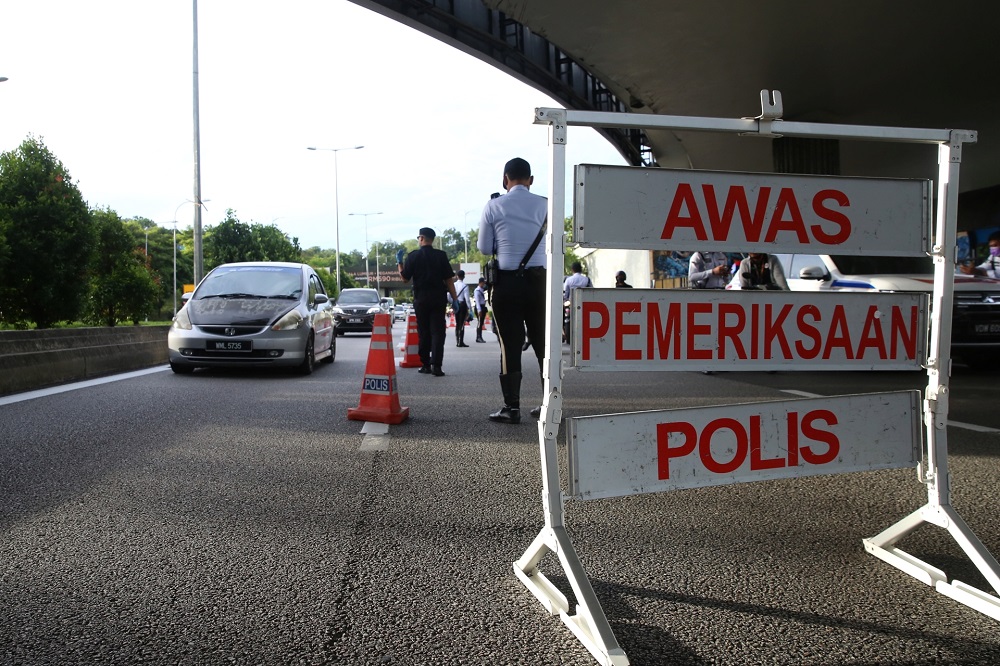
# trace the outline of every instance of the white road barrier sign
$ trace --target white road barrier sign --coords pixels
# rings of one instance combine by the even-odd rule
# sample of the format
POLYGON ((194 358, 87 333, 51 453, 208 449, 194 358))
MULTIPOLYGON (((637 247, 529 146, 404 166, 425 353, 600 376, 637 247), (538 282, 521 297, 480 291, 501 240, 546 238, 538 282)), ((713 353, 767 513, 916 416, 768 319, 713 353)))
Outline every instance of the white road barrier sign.
POLYGON ((568 422, 569 494, 583 500, 774 479, 915 466, 920 459, 920 391, 901 391, 687 409, 651 411, 572 418, 568 422))
POLYGON ((742 173, 596 165, 578 165, 576 171, 574 210, 574 239, 583 246, 630 249, 713 250, 741 252, 754 251, 829 254, 865 254, 889 256, 924 256, 930 249, 932 182, 927 180, 857 178, 788 174, 742 173))
POLYGON ((572 365, 583 370, 804 370, 920 370, 926 351, 928 300, 924 293, 826 293, 767 291, 620 289, 577 289, 573 291, 572 365))

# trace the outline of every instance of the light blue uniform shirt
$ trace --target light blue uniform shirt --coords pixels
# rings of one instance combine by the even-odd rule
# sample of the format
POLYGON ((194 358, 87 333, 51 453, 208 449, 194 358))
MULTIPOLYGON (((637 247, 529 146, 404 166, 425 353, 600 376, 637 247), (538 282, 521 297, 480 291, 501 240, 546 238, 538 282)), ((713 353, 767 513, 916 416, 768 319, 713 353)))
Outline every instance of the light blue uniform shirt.
MULTIPOLYGON (((489 201, 484 208, 480 224, 477 248, 485 255, 497 254, 500 270, 516 270, 536 237, 547 216, 547 198, 533 194, 524 185, 515 185, 507 193, 489 201)), ((546 267, 545 242, 544 236, 525 266, 530 267, 546 267)))

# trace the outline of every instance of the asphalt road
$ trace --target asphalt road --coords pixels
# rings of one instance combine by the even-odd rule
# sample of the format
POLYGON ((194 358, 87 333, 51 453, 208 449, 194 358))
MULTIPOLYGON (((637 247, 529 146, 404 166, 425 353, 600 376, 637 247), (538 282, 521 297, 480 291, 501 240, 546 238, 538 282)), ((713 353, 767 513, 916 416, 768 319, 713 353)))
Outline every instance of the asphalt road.
MULTIPOLYGON (((491 424, 485 416, 499 405, 498 347, 494 340, 465 349, 447 346, 443 378, 398 369, 400 396, 412 417, 383 436, 361 434, 362 423, 347 420, 347 408, 357 406, 369 337, 338 338, 338 359, 309 377, 263 372, 201 371, 187 377, 160 371, 20 401, 0 400, 0 664, 593 664, 594 660, 557 618, 550 617, 514 577, 512 567, 543 526, 537 429, 530 418, 518 426, 491 424)), ((566 504, 566 525, 617 638, 634 664, 896 664, 1000 664, 999 625, 866 554, 861 543, 924 504, 926 493, 913 470, 905 469, 715 487, 566 504)), ((565 416, 789 398, 788 390, 827 395, 923 386, 921 373, 569 373, 565 383, 565 416)), ((949 427, 955 507, 995 556, 1000 550, 999 432, 995 375, 958 367, 952 382, 951 419, 988 430, 949 427)), ((901 543, 905 550, 982 589, 988 585, 944 531, 925 527, 901 543)), ((533 375, 525 378, 521 400, 528 407, 540 399, 540 381, 533 375)), ((541 568, 559 587, 569 589, 556 559, 550 556, 541 568)))

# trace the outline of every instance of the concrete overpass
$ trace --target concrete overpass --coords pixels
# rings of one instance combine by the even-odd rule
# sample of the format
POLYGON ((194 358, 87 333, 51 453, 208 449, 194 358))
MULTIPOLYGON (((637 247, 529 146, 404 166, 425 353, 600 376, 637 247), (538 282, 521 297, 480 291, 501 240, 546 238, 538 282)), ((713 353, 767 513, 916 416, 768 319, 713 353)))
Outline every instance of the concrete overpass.
MULTIPOLYGON (((995 26, 1000 24, 1000 4, 969 1, 912 0, 906 4, 852 0, 826 3, 774 0, 750 3, 637 0, 626 3, 583 0, 351 0, 472 54, 546 93, 571 109, 730 117, 758 115, 761 89, 782 91, 786 120, 978 130, 979 142, 963 154, 961 228, 976 228, 1000 225, 1000 89, 996 84, 995 26)), ((929 147, 789 139, 766 141, 691 132, 607 130, 605 134, 630 163, 688 168, 763 171, 779 170, 863 176, 934 177, 929 147)))

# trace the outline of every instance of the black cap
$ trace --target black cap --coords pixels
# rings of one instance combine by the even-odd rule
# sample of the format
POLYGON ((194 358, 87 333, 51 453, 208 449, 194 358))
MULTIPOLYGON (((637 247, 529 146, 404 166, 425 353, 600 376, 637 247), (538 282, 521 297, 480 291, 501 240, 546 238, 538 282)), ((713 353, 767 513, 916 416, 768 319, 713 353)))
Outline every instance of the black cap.
POLYGON ((418 236, 422 236, 428 239, 432 240, 437 236, 432 228, 424 227, 419 230, 418 236))

